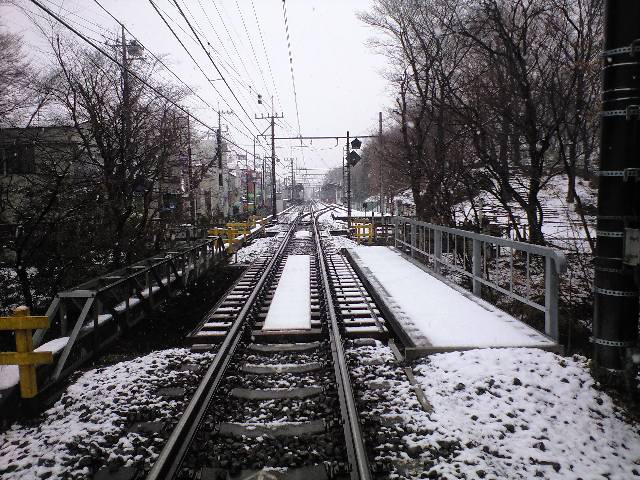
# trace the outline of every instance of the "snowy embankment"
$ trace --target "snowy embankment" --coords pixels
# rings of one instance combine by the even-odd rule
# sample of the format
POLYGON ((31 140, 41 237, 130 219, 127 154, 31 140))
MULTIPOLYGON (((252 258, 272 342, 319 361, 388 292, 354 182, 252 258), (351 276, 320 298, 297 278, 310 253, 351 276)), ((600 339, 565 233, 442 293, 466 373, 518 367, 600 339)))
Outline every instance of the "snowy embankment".
POLYGON ((434 355, 415 364, 412 371, 433 409, 430 413, 422 409, 406 377, 399 376, 390 349, 379 344, 375 347, 355 347, 352 353, 365 365, 355 368, 354 377, 366 387, 364 396, 372 407, 363 416, 382 421, 381 435, 401 436, 399 448, 377 448, 379 457, 392 460, 401 476, 407 478, 422 478, 426 474, 431 478, 530 479, 538 477, 549 479, 613 479, 626 480, 640 476, 640 426, 627 423, 608 395, 597 390, 583 357, 568 358, 535 349, 483 349, 434 355), (382 380, 388 388, 382 389, 378 386, 382 380))
MULTIPOLYGON (((567 192, 568 188, 566 175, 558 175, 549 180, 543 187, 538 196, 543 212, 543 225, 542 230, 545 238, 555 246, 570 251, 583 251, 586 234, 579 214, 575 211, 577 203, 567 203, 567 192)), ((475 207, 481 209, 484 217, 488 219, 490 223, 505 226, 509 224, 509 217, 506 210, 495 197, 486 192, 482 192, 474 199, 475 207)), ((578 178, 576 182, 576 192, 585 207, 594 206, 597 202, 597 189, 590 186, 588 181, 578 178)), ((509 204, 515 217, 518 221, 519 229, 522 233, 526 233, 527 219, 526 213, 516 201, 512 200, 509 204)), ((456 205, 456 221, 460 223, 468 218, 473 219, 473 212, 469 200, 456 205)), ((595 238, 595 228, 596 216, 586 214, 585 219, 589 228, 590 235, 595 238)), ((522 188, 516 187, 522 194, 526 191, 522 188)), ((512 228, 511 237, 516 238, 512 228)))
POLYGON ((164 442, 164 434, 128 431, 135 422, 156 421, 165 423, 165 428, 171 428, 166 423, 177 421, 189 398, 166 398, 158 394, 159 389, 167 386, 184 388, 188 391, 197 386, 200 375, 192 369, 180 369, 185 364, 197 365, 201 372, 214 356, 208 353, 195 354, 183 349, 172 349, 157 352, 132 360, 84 372, 67 390, 59 401, 43 414, 37 425, 16 423, 0 436, 0 479, 53 478, 90 478, 101 468, 135 467, 142 468, 152 465, 164 442))

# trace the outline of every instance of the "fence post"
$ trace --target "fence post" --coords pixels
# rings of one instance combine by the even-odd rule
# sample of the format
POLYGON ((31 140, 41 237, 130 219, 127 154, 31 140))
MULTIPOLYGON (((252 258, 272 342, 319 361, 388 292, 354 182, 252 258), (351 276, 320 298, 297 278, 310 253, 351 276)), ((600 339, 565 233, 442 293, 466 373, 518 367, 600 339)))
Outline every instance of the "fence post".
POLYGON ((472 276, 473 294, 481 298, 481 291, 482 283, 479 281, 482 276, 482 242, 477 239, 472 239, 472 276))
POLYGON ((410 225, 410 237, 411 235, 410 244, 410 253, 411 257, 415 257, 415 249, 417 245, 416 244, 416 227, 415 223, 412 222, 410 225))
POLYGON ((442 231, 435 229, 433 229, 434 235, 434 271, 439 274, 441 273, 442 245, 442 231))
POLYGON ((545 333, 552 338, 557 341, 559 340, 558 309, 558 271, 557 273, 555 262, 551 256, 545 256, 545 333))
POLYGON ((394 243, 394 247, 397 248, 398 244, 398 233, 399 223, 397 218, 395 216, 393 219, 393 223, 394 239, 393 237, 394 243))

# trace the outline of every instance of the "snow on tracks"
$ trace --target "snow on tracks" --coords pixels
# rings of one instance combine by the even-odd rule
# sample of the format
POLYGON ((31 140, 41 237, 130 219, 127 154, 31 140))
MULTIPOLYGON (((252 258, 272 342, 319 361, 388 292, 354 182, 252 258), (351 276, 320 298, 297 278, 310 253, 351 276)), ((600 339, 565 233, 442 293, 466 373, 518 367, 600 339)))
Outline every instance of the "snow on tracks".
POLYGON ((127 432, 132 423, 139 421, 177 421, 188 399, 167 399, 156 394, 159 388, 170 386, 197 387, 199 377, 213 357, 210 353, 195 354, 183 349, 172 349, 152 353, 132 360, 88 371, 79 376, 55 405, 44 413, 35 426, 33 421, 23 424, 16 423, 0 436, 0 477, 4 480, 34 478, 90 478, 103 466, 149 466, 158 455, 164 441, 158 435, 127 432), (200 374, 189 370, 181 371, 177 368, 186 363, 201 365, 200 374))

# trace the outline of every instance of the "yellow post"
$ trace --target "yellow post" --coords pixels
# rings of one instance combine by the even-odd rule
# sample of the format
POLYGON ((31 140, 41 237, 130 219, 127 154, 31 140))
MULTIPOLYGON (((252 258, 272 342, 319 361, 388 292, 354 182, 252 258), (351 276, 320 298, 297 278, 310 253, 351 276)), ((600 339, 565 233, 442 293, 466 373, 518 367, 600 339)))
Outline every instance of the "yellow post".
POLYGON ((0 317, 0 330, 15 330, 16 352, 0 352, 0 365, 18 365, 19 371, 21 398, 32 398, 37 394, 36 365, 53 362, 52 352, 33 352, 32 330, 49 327, 49 319, 45 316, 29 316, 29 310, 26 306, 16 307, 11 317, 0 317))

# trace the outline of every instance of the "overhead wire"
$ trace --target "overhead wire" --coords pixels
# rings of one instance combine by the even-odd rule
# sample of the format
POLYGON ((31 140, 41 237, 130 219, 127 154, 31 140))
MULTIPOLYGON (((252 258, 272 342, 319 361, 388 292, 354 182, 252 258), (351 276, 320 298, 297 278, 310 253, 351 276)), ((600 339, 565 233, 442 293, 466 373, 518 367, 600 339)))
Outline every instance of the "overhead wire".
MULTIPOLYGON (((192 33, 188 31, 178 22, 165 10, 159 5, 155 3, 155 6, 165 18, 167 18, 190 39, 195 43, 199 43, 192 33)), ((211 43, 207 41, 207 43, 221 60, 220 66, 233 78, 233 73, 223 63, 227 63, 233 72, 237 72, 234 66, 225 60, 224 58, 211 43)), ((238 119, 250 133, 251 129, 247 127, 241 119, 236 116, 238 119)), ((243 82, 234 78, 234 79, 240 86, 245 87, 243 82)), ((173 35, 178 38, 177 32, 173 35)), ((227 103, 228 108, 232 107, 227 103)), ((212 29, 215 29, 212 24, 212 29)), ((202 29, 200 29, 202 34, 203 34, 202 29)), ((166 20, 164 24, 168 23, 166 20)), ((224 45, 222 45, 222 46, 224 50, 224 45)), ((234 128, 238 128, 234 126, 234 128)))
MULTIPOLYGON (((208 130, 214 132, 217 130, 210 126, 198 117, 194 115, 172 99, 168 97, 162 92, 148 82, 134 71, 107 52, 86 35, 75 28, 59 15, 51 11, 48 7, 44 5, 38 0, 30 0, 31 2, 77 36, 90 45, 99 52, 127 72, 127 73, 146 86, 157 95, 163 98, 177 109, 208 130)), ((230 139, 225 139, 230 144, 250 155, 254 155, 250 151, 246 150, 230 139)))
MULTIPOLYGON (((244 69, 251 83, 258 85, 252 78, 239 52, 236 44, 234 40, 220 11, 217 4, 216 4, 215 0, 211 0, 212 5, 213 4, 225 30, 240 62, 244 69)), ((233 25, 230 26, 233 28, 233 25)))
POLYGON ((179 5, 177 0, 173 0, 174 3, 187 23, 187 24, 194 34, 200 45, 205 52, 210 61, 218 73, 236 101, 247 117, 256 129, 259 130, 257 126, 245 108, 242 104, 224 76, 213 59, 210 54, 205 47, 197 33, 195 31, 191 23, 188 19, 179 5))
POLYGON ((235 0, 236 7, 239 15, 246 35, 255 61, 263 83, 267 91, 267 95, 271 96, 271 92, 270 92, 266 81, 265 80, 262 68, 255 51, 251 37, 249 34, 245 20, 237 0, 235 0))
MULTIPOLYGON (((218 95, 230 109, 232 108, 228 101, 223 97, 221 93, 206 73, 199 63, 193 56, 189 50, 157 7, 157 6, 153 0, 149 0, 149 2, 168 28, 179 43, 213 88, 218 95)), ((249 138, 251 138, 253 134, 251 128, 246 125, 239 117, 238 120, 246 128, 249 133, 249 135, 242 133, 249 138)))

